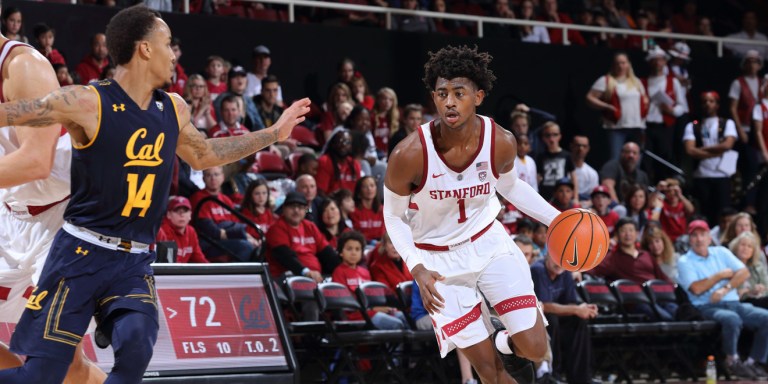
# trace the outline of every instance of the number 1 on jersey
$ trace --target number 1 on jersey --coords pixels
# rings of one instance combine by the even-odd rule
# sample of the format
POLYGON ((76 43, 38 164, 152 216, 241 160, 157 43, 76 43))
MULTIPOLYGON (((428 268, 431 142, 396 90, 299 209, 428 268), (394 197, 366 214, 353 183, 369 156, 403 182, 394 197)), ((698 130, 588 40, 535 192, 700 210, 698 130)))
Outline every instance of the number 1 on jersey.
POLYGON ((155 174, 148 174, 139 187, 138 178, 139 175, 134 173, 130 173, 127 175, 128 187, 128 197, 125 205, 122 211, 121 215, 125 217, 130 216, 132 210, 136 208, 140 208, 142 209, 139 214, 140 217, 144 217, 152 202, 151 198, 155 179, 155 174))
POLYGON ((465 207, 465 199, 462 198, 457 200, 457 202, 459 206, 459 212, 460 216, 457 223, 461 224, 467 221, 467 219, 465 207))

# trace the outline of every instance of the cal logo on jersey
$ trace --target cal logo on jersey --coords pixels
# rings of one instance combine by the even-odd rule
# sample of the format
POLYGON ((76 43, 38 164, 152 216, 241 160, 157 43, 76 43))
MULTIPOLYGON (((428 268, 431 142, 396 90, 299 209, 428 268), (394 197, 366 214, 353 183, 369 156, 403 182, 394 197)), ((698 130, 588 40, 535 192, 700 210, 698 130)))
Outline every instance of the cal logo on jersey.
MULTIPOLYGON (((29 298, 25 307, 32 310, 38 310, 42 309, 41 302, 46 296, 47 296, 48 292, 47 290, 36 294, 33 293, 29 298)), ((35 290, 36 292, 36 287, 35 290)))
POLYGON ((163 159, 159 156, 165 139, 165 133, 160 133, 153 144, 139 141, 147 137, 147 128, 139 128, 130 138, 126 146, 126 156, 128 160, 123 167, 136 166, 142 166, 153 167, 158 166, 163 163, 163 159))

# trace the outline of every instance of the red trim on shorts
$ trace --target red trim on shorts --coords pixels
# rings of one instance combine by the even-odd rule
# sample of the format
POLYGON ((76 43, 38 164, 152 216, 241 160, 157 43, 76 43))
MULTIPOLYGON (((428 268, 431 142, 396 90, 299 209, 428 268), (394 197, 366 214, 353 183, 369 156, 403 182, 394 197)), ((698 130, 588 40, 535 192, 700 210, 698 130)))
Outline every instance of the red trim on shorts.
POLYGON ((492 173, 497 180, 499 177, 499 173, 496 167, 495 162, 495 152, 496 130, 496 125, 493 119, 490 119, 491 123, 491 133, 490 154, 490 158, 492 173))
POLYGON ((484 228, 478 232, 469 239, 455 244, 444 246, 440 246, 431 244, 423 243, 415 243, 415 246, 420 249, 430 251, 449 251, 453 247, 463 244, 467 242, 473 242, 475 241, 491 228, 495 220, 490 223, 484 228))
POLYGON ((536 295, 525 295, 510 298, 503 301, 494 306, 494 308, 500 316, 513 311, 521 309, 530 308, 536 308, 537 304, 536 295))
POLYGON ((11 289, 10 287, 0 286, 0 300, 7 300, 10 294, 11 289))
POLYGON ((449 323, 442 327, 443 332, 449 337, 455 335, 464 329, 470 324, 479 319, 481 315, 481 308, 479 302, 471 311, 455 320, 449 323))
MULTIPOLYGON (((30 216, 36 216, 46 211, 60 203, 65 201, 69 199, 71 195, 67 195, 66 197, 58 201, 42 206, 26 206, 28 212, 30 216)), ((9 211, 14 212, 6 202, 5 205, 9 211)))
POLYGON ((34 290, 34 286, 28 286, 25 291, 22 297, 26 299, 29 299, 32 294, 34 290))
MULTIPOLYGON (((445 159, 440 151, 435 147, 435 151, 442 162, 451 170, 457 173, 462 173, 468 169, 477 159, 482 149, 485 136, 485 119, 484 119, 478 115, 474 115, 481 119, 481 130, 478 145, 476 151, 472 156, 470 160, 464 165, 460 167, 455 167, 450 165, 445 159)), ((432 135, 432 140, 433 144, 435 143, 434 136, 435 129, 433 124, 430 124, 430 128, 432 135)))
MULTIPOLYGON (((425 139, 423 131, 419 126, 418 133, 422 148, 423 164, 422 175, 419 186, 411 192, 414 194, 420 192, 425 185, 427 180, 428 170, 428 152, 426 144, 426 139, 425 139)), ((430 122, 430 126, 433 124, 430 122)))

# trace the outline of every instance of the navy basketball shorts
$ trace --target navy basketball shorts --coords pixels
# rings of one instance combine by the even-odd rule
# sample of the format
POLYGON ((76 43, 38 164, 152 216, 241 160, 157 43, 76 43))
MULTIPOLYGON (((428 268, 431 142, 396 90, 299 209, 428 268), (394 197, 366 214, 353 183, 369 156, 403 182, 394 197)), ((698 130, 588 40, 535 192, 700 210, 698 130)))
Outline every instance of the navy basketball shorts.
POLYGON ((93 316, 102 321, 106 319, 116 310, 132 310, 145 313, 157 321, 158 314, 153 274, 150 265, 156 258, 155 252, 132 253, 107 249, 75 237, 60 229, 55 238, 38 284, 28 302, 11 340, 11 351, 22 355, 49 358, 69 363, 73 358, 76 345, 80 342, 93 316))

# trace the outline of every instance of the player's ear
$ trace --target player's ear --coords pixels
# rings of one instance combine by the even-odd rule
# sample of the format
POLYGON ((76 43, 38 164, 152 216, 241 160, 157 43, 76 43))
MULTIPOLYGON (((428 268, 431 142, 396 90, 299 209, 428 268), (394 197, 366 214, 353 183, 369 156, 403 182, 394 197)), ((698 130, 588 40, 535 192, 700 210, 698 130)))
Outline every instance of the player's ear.
POLYGON ((476 100, 475 101, 475 106, 480 106, 482 103, 486 94, 485 95, 485 91, 481 89, 477 89, 475 93, 476 100))
POLYGON ((138 42, 137 49, 139 54, 141 58, 145 59, 149 59, 151 55, 151 49, 149 41, 143 40, 138 42))

